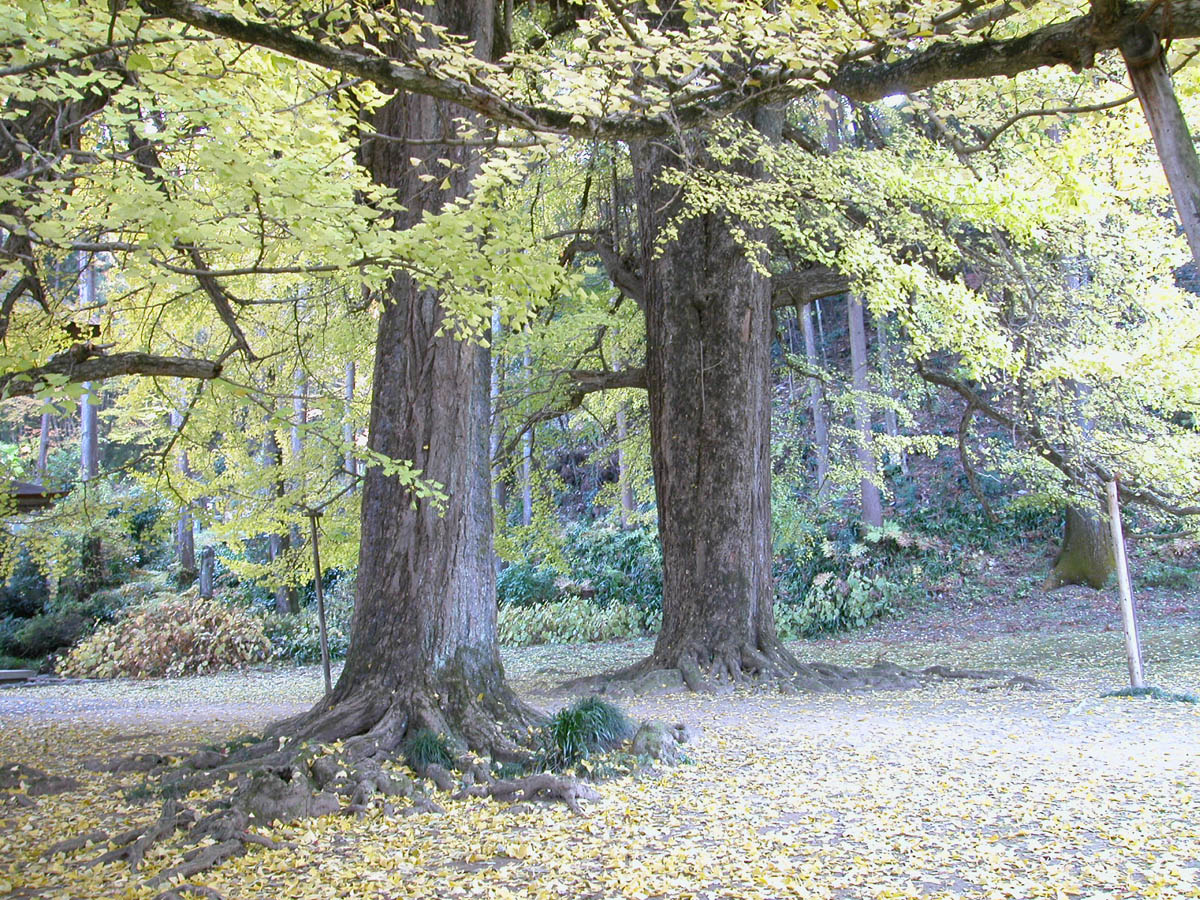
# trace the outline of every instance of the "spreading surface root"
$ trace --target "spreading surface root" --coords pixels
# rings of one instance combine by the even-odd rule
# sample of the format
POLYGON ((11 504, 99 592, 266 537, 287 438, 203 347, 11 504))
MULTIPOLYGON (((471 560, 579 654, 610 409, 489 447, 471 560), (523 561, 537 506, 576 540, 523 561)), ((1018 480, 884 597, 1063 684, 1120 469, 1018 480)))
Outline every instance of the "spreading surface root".
MULTIPOLYGON (((330 815, 362 815, 378 803, 386 816, 445 811, 433 798, 435 789, 456 798, 487 797, 503 801, 559 801, 578 814, 581 801, 600 798, 595 789, 573 778, 545 772, 511 780, 495 777, 487 763, 470 752, 481 752, 495 759, 531 758, 531 752, 507 735, 529 732, 538 714, 512 697, 511 705, 502 697, 495 705, 471 710, 477 718, 451 718, 432 703, 408 704, 403 713, 391 706, 372 724, 365 723, 359 705, 351 705, 335 726, 339 710, 317 708, 313 713, 291 721, 303 737, 286 733, 289 722, 276 727, 276 735, 228 749, 198 751, 176 764, 157 754, 141 754, 112 761, 101 768, 111 772, 138 773, 154 780, 169 795, 156 822, 114 836, 95 830, 47 848, 45 855, 71 854, 94 845, 107 845, 103 852, 80 863, 84 868, 123 860, 136 872, 151 848, 182 833, 179 862, 145 881, 149 888, 181 880, 155 900, 181 900, 185 894, 221 900, 214 891, 186 881, 258 845, 278 850, 282 845, 251 830, 256 825, 330 815), (415 780, 393 764, 412 730, 436 729, 453 737, 455 771, 434 764, 421 767, 415 780), (173 798, 232 781, 232 793, 208 806, 217 810, 200 818, 173 798), (453 728, 461 721, 471 722, 468 727, 453 728), (497 721, 507 710, 512 716, 497 721)), ((10 767, 10 779, 33 777, 28 767, 10 767)))
POLYGON ((660 693, 684 689, 696 692, 728 691, 737 686, 770 686, 785 693, 808 692, 823 693, 874 690, 903 690, 919 688, 939 681, 968 680, 988 682, 973 689, 982 691, 1009 688, 1028 690, 1050 690, 1050 684, 1031 676, 1005 670, 978 670, 939 665, 918 669, 904 667, 879 659, 871 667, 857 668, 820 662, 802 663, 780 644, 765 649, 747 644, 728 644, 712 649, 690 648, 668 657, 656 654, 615 673, 577 679, 562 685, 563 691, 624 692, 635 694, 660 693))

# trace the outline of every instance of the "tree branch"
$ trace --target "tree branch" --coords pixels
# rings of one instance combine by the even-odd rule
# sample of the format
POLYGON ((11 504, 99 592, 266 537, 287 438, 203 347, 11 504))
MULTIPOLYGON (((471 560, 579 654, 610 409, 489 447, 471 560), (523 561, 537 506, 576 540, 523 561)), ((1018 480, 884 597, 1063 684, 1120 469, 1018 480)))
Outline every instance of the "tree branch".
POLYGON ((34 395, 60 376, 66 376, 67 383, 97 381, 121 375, 144 375, 202 379, 212 379, 219 376, 221 369, 219 364, 207 360, 161 356, 139 352, 126 352, 109 355, 89 356, 85 345, 78 345, 71 350, 54 357, 44 365, 20 371, 0 374, 0 398, 34 395))
MULTIPOLYGON (((945 42, 888 63, 853 62, 840 67, 831 80, 829 87, 852 99, 868 103, 892 95, 916 92, 946 81, 983 79, 999 76, 1012 76, 1038 68, 1066 65, 1076 71, 1092 67, 1097 53, 1118 49, 1122 36, 1135 24, 1144 21, 1157 30, 1162 30, 1165 13, 1158 2, 1142 2, 1121 7, 1118 15, 1102 21, 1087 15, 1039 28, 1021 36, 1004 40, 985 39, 968 43, 945 42)), ((1200 37, 1200 2, 1171 2, 1170 32, 1174 38, 1200 37)))
POLYGON ((817 265, 810 268, 790 271, 773 275, 771 279, 772 295, 772 307, 803 306, 823 298, 846 293, 850 290, 850 281, 848 277, 829 266, 817 265))

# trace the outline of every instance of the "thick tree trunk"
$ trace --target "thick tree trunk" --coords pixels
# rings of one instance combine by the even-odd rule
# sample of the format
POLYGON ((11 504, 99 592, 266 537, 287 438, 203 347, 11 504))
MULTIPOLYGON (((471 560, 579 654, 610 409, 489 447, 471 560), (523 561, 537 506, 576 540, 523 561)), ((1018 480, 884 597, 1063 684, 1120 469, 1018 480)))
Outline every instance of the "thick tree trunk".
POLYGON ((1051 572, 1043 584, 1043 590, 1050 590, 1069 585, 1085 585, 1100 590, 1115 570, 1115 559, 1108 523, 1097 513, 1071 506, 1067 511, 1063 541, 1051 572))
MULTIPOLYGON (((447 498, 444 507, 428 499, 414 500, 411 489, 377 467, 369 468, 364 481, 357 599, 347 662, 332 694, 306 715, 277 727, 281 731, 327 740, 365 734, 370 745, 394 749, 411 730, 427 728, 458 738, 475 750, 502 756, 518 752, 512 734, 523 734, 534 716, 507 688, 498 652, 489 467, 489 357, 487 349, 439 333, 445 317, 436 291, 421 289, 406 273, 393 279, 380 315, 372 389, 369 441, 371 450, 412 463, 427 479, 439 483, 447 498)), ((379 184, 396 189, 405 209, 395 227, 406 228, 467 190, 473 163, 467 147, 428 142, 454 136, 460 110, 418 95, 398 94, 376 112, 372 127, 387 139, 365 142, 362 161, 379 184), (449 178, 449 189, 440 190, 417 179, 418 171, 449 178), (447 173, 436 160, 445 157, 462 167, 447 173), (410 163, 410 156, 427 160, 420 168, 410 163)), ((428 19, 476 41, 477 52, 487 53, 492 35, 492 4, 486 0, 440 0, 419 8, 428 19)))
POLYGON ((879 488, 875 480, 878 476, 878 468, 873 446, 873 429, 870 410, 865 396, 869 388, 867 373, 867 356, 863 305, 861 299, 850 293, 847 302, 852 371, 852 384, 855 396, 853 406, 855 423, 858 434, 856 453, 862 476, 860 484, 862 519, 865 524, 878 528, 883 524, 882 500, 879 488))
POLYGON ((681 210, 676 189, 661 182, 663 171, 680 164, 679 152, 658 141, 633 147, 642 236, 647 334, 647 374, 653 466, 664 566, 663 624, 652 656, 641 668, 679 668, 693 688, 705 673, 739 680, 745 671, 771 670, 784 653, 776 637, 772 604, 770 505, 770 382, 771 296, 769 279, 754 268, 733 234, 739 223, 719 210, 688 218, 675 238, 664 239, 663 232, 681 210))

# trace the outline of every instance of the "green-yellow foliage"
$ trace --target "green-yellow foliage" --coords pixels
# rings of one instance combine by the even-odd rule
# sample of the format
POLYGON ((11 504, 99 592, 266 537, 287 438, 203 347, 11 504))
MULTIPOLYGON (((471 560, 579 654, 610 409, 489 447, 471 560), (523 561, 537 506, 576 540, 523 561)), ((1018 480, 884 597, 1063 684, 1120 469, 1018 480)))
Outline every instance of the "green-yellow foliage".
POLYGON ((573 643, 606 641, 640 636, 644 634, 641 625, 643 614, 632 604, 612 604, 604 608, 582 597, 571 597, 560 600, 526 607, 504 606, 499 609, 498 638, 503 646, 524 646, 547 643, 573 643))

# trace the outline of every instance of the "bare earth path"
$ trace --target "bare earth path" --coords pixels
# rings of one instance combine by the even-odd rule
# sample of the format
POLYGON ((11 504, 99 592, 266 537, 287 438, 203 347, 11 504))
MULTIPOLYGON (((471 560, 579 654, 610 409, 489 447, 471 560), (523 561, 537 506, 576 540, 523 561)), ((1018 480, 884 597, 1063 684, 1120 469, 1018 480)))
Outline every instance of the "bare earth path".
MULTIPOLYGON (((272 837, 295 843, 294 851, 256 849, 202 879, 226 898, 582 897, 1077 898, 1200 897, 1200 709, 1192 704, 1098 698, 1124 682, 1119 633, 1046 626, 1028 636, 985 627, 986 640, 969 640, 955 622, 931 623, 910 633, 886 624, 855 637, 799 645, 803 657, 867 664, 879 655, 913 666, 937 662, 1011 668, 1051 679, 1054 692, 986 691, 955 683, 909 692, 790 696, 745 692, 716 697, 679 694, 634 698, 625 704, 637 717, 689 722, 703 730, 688 765, 607 783, 581 819, 560 806, 510 807, 487 801, 446 802, 447 814, 317 820, 268 830, 272 837)), ((35 800, 37 808, 0 805, 0 897, 154 897, 141 880, 177 860, 178 849, 164 847, 134 876, 120 863, 82 870, 95 848, 47 860, 36 855, 52 842, 101 826, 111 832, 154 819, 158 802, 138 790, 139 776, 90 773, 84 763, 133 752, 175 750, 221 741, 307 706, 320 690, 320 672, 310 667, 168 681, 69 684, 0 691, 0 758, 80 778, 79 790, 35 800)), ((645 652, 644 642, 578 648, 538 647, 507 654, 509 673, 527 696, 549 709, 562 702, 550 689, 571 675, 602 671, 645 652)), ((1145 629, 1151 681, 1178 689, 1200 689, 1200 626, 1166 617, 1145 629)))

